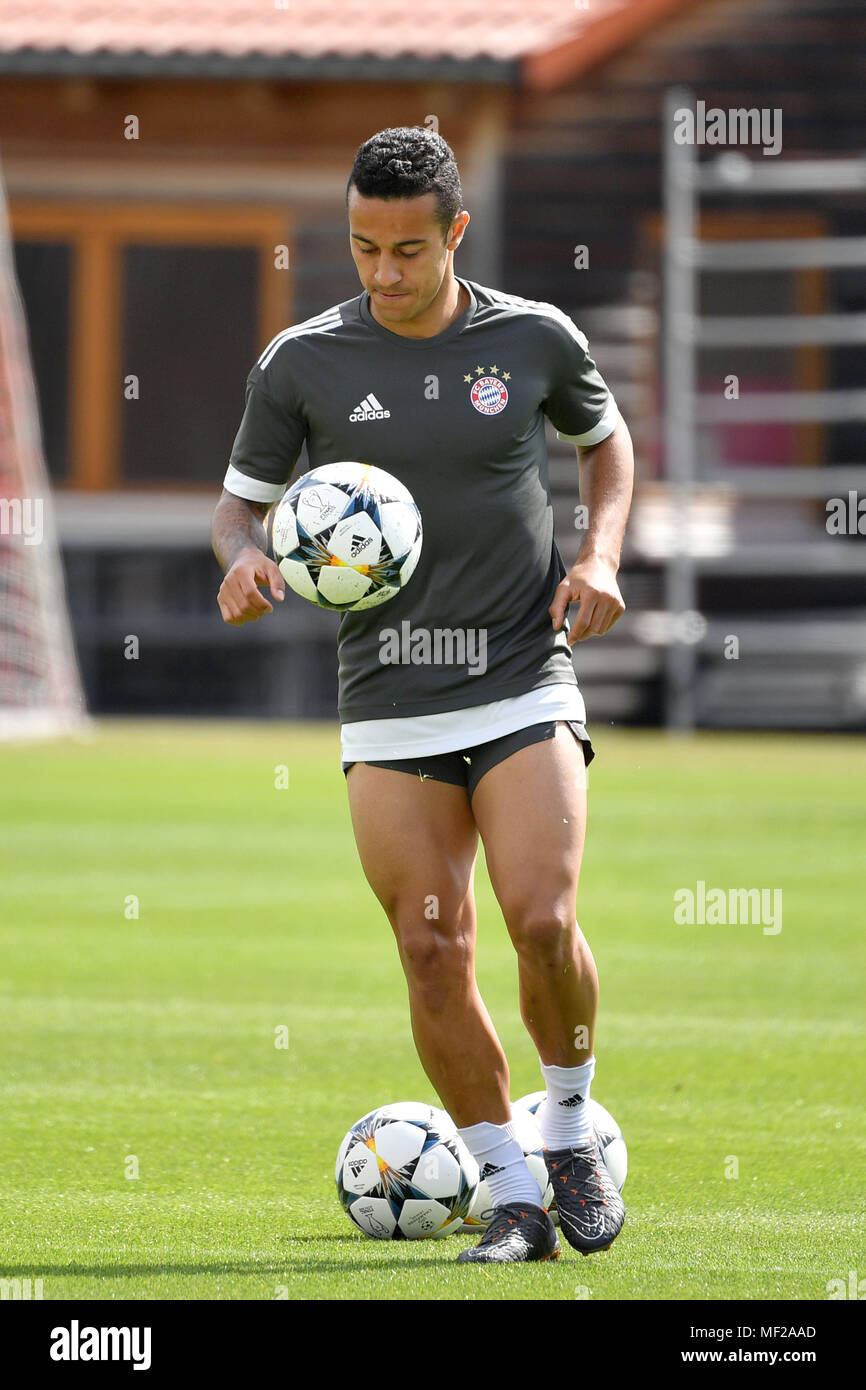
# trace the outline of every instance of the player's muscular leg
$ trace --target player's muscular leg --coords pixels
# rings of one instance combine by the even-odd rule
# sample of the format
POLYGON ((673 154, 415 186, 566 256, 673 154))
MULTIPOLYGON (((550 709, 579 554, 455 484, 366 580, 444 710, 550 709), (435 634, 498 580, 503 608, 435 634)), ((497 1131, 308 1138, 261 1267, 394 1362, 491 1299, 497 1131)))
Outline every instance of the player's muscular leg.
POLYGON ((348 771, 347 790, 357 846, 366 877, 392 924, 408 986, 412 1029, 419 1057, 445 1108, 460 1127, 484 1121, 502 1125, 510 1119, 509 1076, 506 1059, 476 984, 474 967, 476 928, 473 873, 479 838, 465 789, 430 779, 417 779, 399 771, 357 763, 348 771))
POLYGON ((555 737, 519 750, 487 772, 479 782, 472 799, 472 810, 483 839, 491 881, 518 954, 521 1014, 545 1065, 578 1067, 592 1055, 598 996, 598 978, 593 956, 574 916, 586 821, 586 770, 582 751, 565 723, 558 726, 555 737))

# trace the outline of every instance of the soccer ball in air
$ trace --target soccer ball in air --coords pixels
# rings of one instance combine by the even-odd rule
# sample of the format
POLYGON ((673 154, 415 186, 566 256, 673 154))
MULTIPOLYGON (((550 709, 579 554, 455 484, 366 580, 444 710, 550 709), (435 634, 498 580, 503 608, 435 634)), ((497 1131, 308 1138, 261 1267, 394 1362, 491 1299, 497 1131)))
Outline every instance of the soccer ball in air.
POLYGON ((388 472, 373 466, 356 462, 340 462, 316 467, 297 480, 278 503, 273 518, 272 543, 274 557, 287 583, 303 597, 323 607, 339 611, 356 611, 375 607, 394 597, 413 575, 422 547, 421 515, 408 489, 388 472))
POLYGON ((366 1235, 378 1239, 419 1239, 444 1237, 459 1230, 470 1210, 478 1185, 478 1166, 445 1111, 421 1103, 403 1102, 381 1107, 362 1117, 346 1134, 338 1151, 335 1174, 338 1196, 351 1221, 366 1235))
MULTIPOLYGON (((610 1113, 591 1097, 589 1101, 590 1118, 598 1143, 600 1155, 611 1178, 621 1192, 627 1177, 628 1158, 625 1140, 619 1125, 610 1113)), ((546 1091, 542 1090, 526 1095, 513 1103, 513 1114, 520 1110, 529 1112, 539 1123, 541 1110, 546 1101, 546 1091)))
MULTIPOLYGON (((534 1116, 528 1109, 515 1107, 512 1114, 515 1136, 520 1144, 526 1157, 528 1167, 539 1188, 538 1203, 549 1211, 553 1201, 553 1193, 542 1152, 543 1142, 534 1116)), ((493 1205, 487 1181, 483 1178, 482 1168, 478 1188, 463 1227, 464 1231, 486 1229, 492 1217, 493 1205)))

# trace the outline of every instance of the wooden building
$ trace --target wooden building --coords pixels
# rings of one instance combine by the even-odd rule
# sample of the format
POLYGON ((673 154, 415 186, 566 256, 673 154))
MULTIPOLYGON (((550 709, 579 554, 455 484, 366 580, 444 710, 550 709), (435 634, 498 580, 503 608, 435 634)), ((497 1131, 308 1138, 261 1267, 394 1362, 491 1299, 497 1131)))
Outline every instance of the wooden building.
MULTIPOLYGON (((584 327, 637 439, 641 480, 664 478, 661 415, 662 108, 666 89, 685 84, 707 107, 779 109, 783 120, 782 157, 866 151, 866 14, 857 0, 508 0, 489 9, 440 0, 323 7, 308 0, 254 6, 241 0, 152 0, 145 6, 62 0, 54 7, 20 3, 0 18, 0 145, 40 399, 47 457, 57 496, 76 629, 91 703, 95 708, 229 710, 244 707, 245 684, 230 668, 239 644, 257 669, 261 706, 273 714, 333 716, 333 629, 326 614, 293 612, 291 634, 305 662, 275 662, 272 648, 287 637, 259 624, 239 634, 223 632, 212 598, 220 577, 207 547, 208 522, 243 405, 243 379, 263 344, 281 327, 358 291, 346 244, 344 185, 354 151, 372 132, 390 125, 435 125, 455 148, 473 221, 457 265, 462 274, 528 297, 555 301, 584 327), (156 653, 148 680, 115 660, 119 633, 141 630, 156 653), (177 663, 193 644, 195 674, 177 663)), ((703 231, 722 237, 866 235, 865 198, 838 192, 806 206, 801 198, 707 206, 703 231)), ((769 463, 863 458, 861 426, 833 421, 774 427, 719 425, 706 440, 709 455, 728 464, 759 455, 769 463)), ((864 276, 806 270, 796 275, 707 282, 707 307, 822 312, 864 308, 864 276)), ((812 386, 863 380, 866 353, 792 345, 769 356, 752 347, 701 356, 701 372, 709 381, 728 371, 760 386, 812 386)), ((586 649, 586 676, 611 718, 652 718, 658 707, 658 653, 611 642, 605 655, 586 649)), ((562 554, 577 550, 571 516, 577 496, 573 454, 552 443, 562 554)), ((658 567, 632 546, 633 608, 660 603, 658 567)), ((709 577, 707 606, 723 602, 709 577)))

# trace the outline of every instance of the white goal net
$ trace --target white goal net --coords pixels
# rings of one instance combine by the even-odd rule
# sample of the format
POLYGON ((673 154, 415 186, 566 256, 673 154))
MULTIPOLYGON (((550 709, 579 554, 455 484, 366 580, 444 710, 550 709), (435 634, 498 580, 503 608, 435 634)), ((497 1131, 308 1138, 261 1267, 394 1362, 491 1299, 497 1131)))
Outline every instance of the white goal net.
POLYGON ((26 320, 16 277, 5 191, 0 170, 0 739, 37 738, 84 730, 88 725, 81 681, 72 638, 54 522, 50 486, 43 454, 39 415, 30 358, 26 320))

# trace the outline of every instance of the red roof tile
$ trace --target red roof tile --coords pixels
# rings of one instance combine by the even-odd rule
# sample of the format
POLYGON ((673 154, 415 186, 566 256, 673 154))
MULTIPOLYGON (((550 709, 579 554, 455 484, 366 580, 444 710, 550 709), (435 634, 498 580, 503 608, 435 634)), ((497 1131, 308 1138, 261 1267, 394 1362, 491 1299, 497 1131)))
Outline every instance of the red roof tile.
POLYGON ((320 59, 325 57, 391 59, 401 57, 512 62, 575 40, 585 29, 641 4, 641 0, 590 0, 586 8, 576 0, 377 0, 346 0, 330 5, 312 0, 288 0, 286 9, 276 0, 113 0, 4 0, 0 20, 0 52, 68 52, 80 55, 99 53, 218 54, 232 59, 250 55, 320 59))

